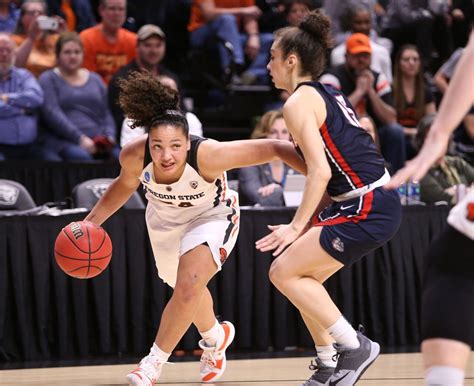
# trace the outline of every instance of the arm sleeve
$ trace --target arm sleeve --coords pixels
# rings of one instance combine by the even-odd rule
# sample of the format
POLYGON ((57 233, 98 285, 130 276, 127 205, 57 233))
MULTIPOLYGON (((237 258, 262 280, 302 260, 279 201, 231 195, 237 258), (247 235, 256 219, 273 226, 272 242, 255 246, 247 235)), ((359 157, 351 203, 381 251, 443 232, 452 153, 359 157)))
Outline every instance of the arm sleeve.
POLYGON ((453 197, 444 191, 444 189, 435 177, 434 178, 429 172, 420 182, 421 201, 427 202, 446 201, 451 204, 453 197))
POLYGON ((32 74, 24 70, 21 74, 20 86, 17 92, 7 93, 8 97, 8 104, 14 107, 22 109, 33 109, 39 107, 43 102, 43 91, 37 81, 32 74))
POLYGON ((272 194, 266 197, 261 196, 258 192, 258 189, 267 184, 262 181, 260 177, 260 170, 258 166, 253 166, 240 169, 239 172, 239 190, 248 201, 249 201, 250 205, 260 204, 262 206, 284 206, 283 193, 283 188, 279 185, 272 194))
POLYGON ((80 33, 80 38, 84 48, 84 56, 83 67, 84 67, 91 71, 96 72, 97 72, 95 57, 95 51, 89 37, 89 34, 84 33, 86 32, 90 32, 86 30, 80 33))
POLYGON ((80 130, 72 123, 63 111, 59 103, 59 97, 57 90, 60 86, 56 84, 52 71, 47 71, 41 75, 39 80, 40 84, 43 88, 45 97, 45 102, 42 106, 41 111, 42 117, 50 130, 57 135, 75 143, 79 143, 79 139, 82 134, 80 130))
POLYGON ((461 174, 465 176, 466 180, 469 185, 474 183, 474 167, 462 159, 459 159, 459 167, 461 174))

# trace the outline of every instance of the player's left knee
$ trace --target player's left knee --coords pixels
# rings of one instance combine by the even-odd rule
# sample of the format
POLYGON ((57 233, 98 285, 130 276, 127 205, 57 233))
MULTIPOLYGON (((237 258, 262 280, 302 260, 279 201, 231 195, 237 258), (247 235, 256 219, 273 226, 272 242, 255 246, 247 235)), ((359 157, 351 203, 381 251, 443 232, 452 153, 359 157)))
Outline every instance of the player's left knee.
POLYGON ((272 264, 269 271, 269 278, 272 283, 278 288, 283 288, 284 284, 288 278, 287 270, 283 267, 283 264, 280 264, 276 259, 272 264))

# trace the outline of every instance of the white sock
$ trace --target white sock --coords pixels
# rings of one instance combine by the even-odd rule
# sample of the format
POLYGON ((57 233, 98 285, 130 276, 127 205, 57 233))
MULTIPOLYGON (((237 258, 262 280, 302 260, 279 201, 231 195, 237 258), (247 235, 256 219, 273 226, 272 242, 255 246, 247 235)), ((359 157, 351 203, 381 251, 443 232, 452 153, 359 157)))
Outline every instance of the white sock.
POLYGON ((333 345, 330 345, 326 346, 315 346, 316 348, 318 358, 323 362, 326 366, 334 368, 336 367, 337 362, 333 360, 334 355, 337 353, 336 350, 333 345))
POLYGON ((452 367, 446 366, 432 366, 426 370, 425 374, 425 378, 426 386, 462 386, 464 381, 464 371, 460 369, 452 367))
POLYGON ((336 342, 338 344, 345 348, 352 349, 359 348, 360 344, 357 338, 357 333, 344 317, 342 316, 331 326, 328 329, 329 334, 331 335, 336 342))
POLYGON ((214 347, 221 336, 222 332, 222 328, 217 320, 216 319, 214 326, 210 329, 209 330, 204 332, 200 332, 200 334, 208 347, 214 347))
POLYGON ((150 354, 156 362, 163 363, 167 362, 171 354, 172 353, 167 353, 163 351, 154 343, 150 350, 150 354))

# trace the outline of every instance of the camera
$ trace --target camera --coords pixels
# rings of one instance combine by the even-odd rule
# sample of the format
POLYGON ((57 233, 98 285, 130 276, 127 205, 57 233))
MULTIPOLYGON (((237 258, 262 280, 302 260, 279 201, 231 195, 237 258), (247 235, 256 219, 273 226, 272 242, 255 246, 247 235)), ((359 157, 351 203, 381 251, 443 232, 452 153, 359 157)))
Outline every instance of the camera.
POLYGON ((54 18, 45 16, 38 16, 37 21, 38 21, 38 25, 41 30, 46 30, 55 31, 58 29, 59 23, 58 25, 58 20, 54 18))

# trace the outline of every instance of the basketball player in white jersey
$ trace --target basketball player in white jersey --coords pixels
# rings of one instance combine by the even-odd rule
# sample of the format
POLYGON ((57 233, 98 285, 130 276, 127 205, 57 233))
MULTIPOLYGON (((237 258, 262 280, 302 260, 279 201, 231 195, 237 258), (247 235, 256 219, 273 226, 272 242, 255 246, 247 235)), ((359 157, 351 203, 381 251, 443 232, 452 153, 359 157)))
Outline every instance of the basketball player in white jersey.
MULTIPOLYGON (((421 347, 425 371, 425 385, 430 386, 463 386, 465 370, 471 350, 474 346, 474 310, 472 306, 472 300, 474 292, 474 187, 451 211, 447 219, 448 225, 432 244, 425 259, 427 263, 425 268, 422 298, 422 343, 421 347)), ((396 188, 409 179, 420 180, 434 163, 445 154, 451 134, 474 104, 474 33, 472 30, 470 39, 457 66, 453 77, 440 105, 439 112, 432 125, 419 155, 409 162, 393 176, 386 188, 396 188)))
POLYGON ((223 373, 226 366, 225 351, 234 338, 234 326, 229 322, 218 323, 213 308, 213 300, 206 284, 221 268, 236 242, 239 224, 238 194, 228 189, 225 170, 269 162, 279 157, 303 174, 306 170, 304 164, 289 141, 267 139, 222 142, 189 136, 186 118, 178 109, 179 96, 176 91, 161 84, 159 80, 148 74, 136 73, 121 83, 120 104, 127 116, 135 122, 135 126, 147 127, 148 133, 130 142, 122 149, 120 157, 121 172, 85 219, 100 225, 124 204, 141 183, 145 189, 148 202, 146 213, 147 226, 160 278, 174 289, 172 297, 164 309, 156 338, 150 352, 127 377, 130 385, 153 385, 160 375, 163 364, 167 362, 172 351, 191 324, 195 324, 202 337, 199 345, 203 350, 200 373, 202 382, 215 382, 223 373))

